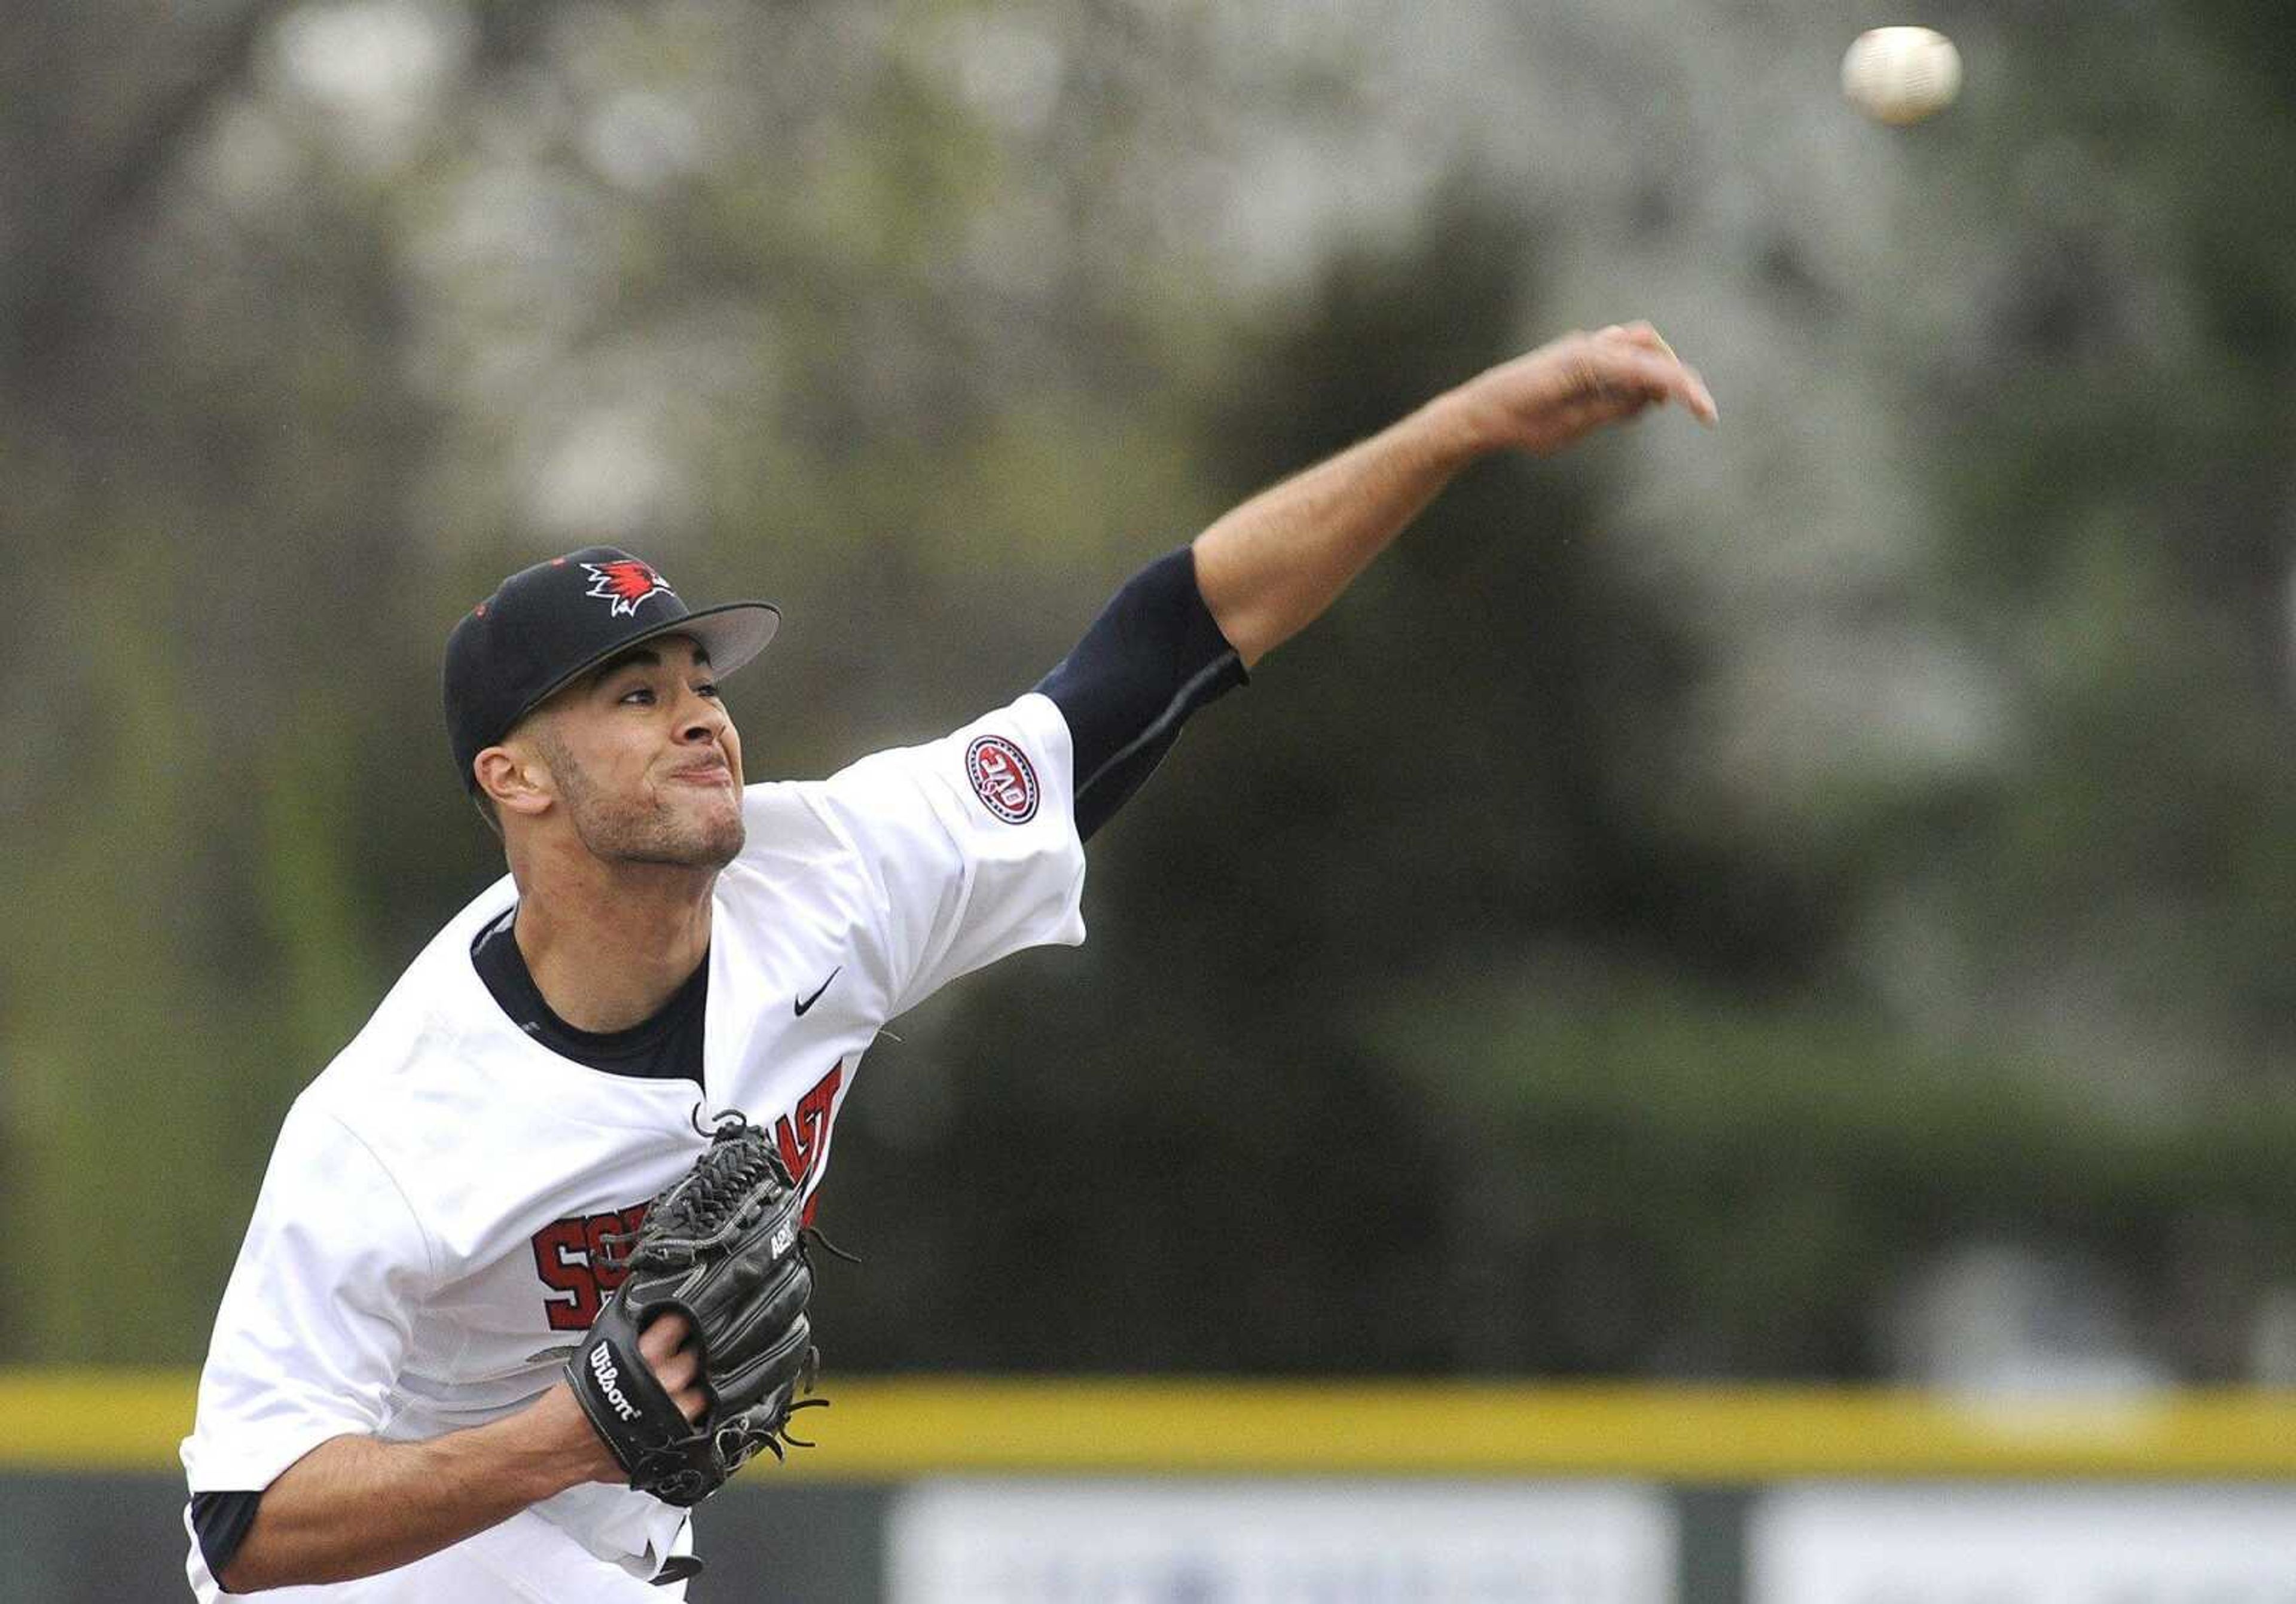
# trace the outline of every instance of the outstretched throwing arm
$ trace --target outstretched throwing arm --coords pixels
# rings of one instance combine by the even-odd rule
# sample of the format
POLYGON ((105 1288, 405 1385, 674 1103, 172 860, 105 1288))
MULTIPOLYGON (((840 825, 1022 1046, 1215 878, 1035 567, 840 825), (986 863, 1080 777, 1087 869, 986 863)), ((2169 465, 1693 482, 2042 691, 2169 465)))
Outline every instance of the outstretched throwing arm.
POLYGON ((1383 431, 1247 501, 1209 527, 1193 543, 1196 580, 1207 608, 1247 667, 1313 621, 1464 467, 1484 456, 1509 449, 1551 455, 1602 427, 1628 420, 1650 406, 1673 402, 1710 425, 1718 420, 1714 400, 1698 373, 1682 362, 1649 323, 1640 323, 1564 336, 1446 392, 1383 431))

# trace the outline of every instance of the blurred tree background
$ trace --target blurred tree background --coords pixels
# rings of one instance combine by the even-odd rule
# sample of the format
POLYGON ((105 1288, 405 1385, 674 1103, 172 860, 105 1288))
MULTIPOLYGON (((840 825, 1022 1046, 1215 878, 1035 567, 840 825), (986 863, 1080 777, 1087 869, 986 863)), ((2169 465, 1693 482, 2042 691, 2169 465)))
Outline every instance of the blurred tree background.
POLYGON ((447 624, 505 570, 592 539, 635 545, 693 596, 769 595, 789 621, 771 655, 730 687, 757 774, 801 776, 950 727, 1034 682, 1127 575, 1246 494, 1562 329, 1650 315, 1714 383, 1721 430, 1660 416, 1562 460, 1477 469, 1325 619, 1210 715, 1093 848, 1085 949, 1023 955, 927 1004, 873 1053, 840 1124, 825 1219, 868 1264, 826 1279, 820 1317, 840 1368, 1892 1378, 1980 1386, 2296 1379, 2296 790, 2289 651, 2296 16, 2265 0, 1934 6, 1970 64, 1963 104, 1910 132, 1860 123, 1833 94, 1835 63, 1873 5, 1178 0, 675 0, 626 5, 512 0, 19 0, 0 53, 0 520, 16 582, 0 657, 11 759, 0 771, 0 1183, 21 1241, 67 1242, 101 1277, 0 1264, 0 1362, 195 1361, 284 1105, 500 859, 454 784, 436 702, 447 624))

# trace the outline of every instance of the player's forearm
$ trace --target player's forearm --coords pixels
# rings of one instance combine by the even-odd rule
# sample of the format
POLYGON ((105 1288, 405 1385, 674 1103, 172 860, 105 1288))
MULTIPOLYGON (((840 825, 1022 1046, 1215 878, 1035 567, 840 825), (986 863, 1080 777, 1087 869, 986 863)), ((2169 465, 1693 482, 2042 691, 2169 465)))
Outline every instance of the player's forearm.
POLYGON ((1506 448, 1546 455, 1657 405, 1678 404, 1710 425, 1718 416, 1711 393, 1649 323, 1638 323, 1569 334, 1471 379, 1382 433, 1242 505, 1206 530, 1196 542, 1197 576, 1202 596, 1223 633, 1247 666, 1318 617, 1461 469, 1480 455, 1506 448))
POLYGON ((1249 666, 1318 618, 1464 466, 1490 448, 1451 396, 1446 395, 1378 434, 1245 502, 1212 524, 1194 541, 1197 579, 1206 604, 1244 663, 1249 666))
POLYGON ((406 1565, 498 1524, 529 1505, 599 1474, 604 1450, 562 1387, 526 1411, 499 1421, 419 1443, 388 1443, 353 1435, 331 1439, 305 1455, 266 1488, 246 1537, 219 1579, 231 1592, 349 1580, 406 1565))

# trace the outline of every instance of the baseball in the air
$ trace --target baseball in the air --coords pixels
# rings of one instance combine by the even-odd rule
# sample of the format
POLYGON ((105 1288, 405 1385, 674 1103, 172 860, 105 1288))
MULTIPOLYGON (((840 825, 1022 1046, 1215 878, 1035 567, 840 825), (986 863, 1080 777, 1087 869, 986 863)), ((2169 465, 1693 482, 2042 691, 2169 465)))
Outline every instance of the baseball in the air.
POLYGON ((1841 67, 1842 93, 1850 103, 1866 115, 1888 125, 1903 126, 1921 121, 1952 103, 1961 86, 1962 66, 1957 48, 1944 35, 1923 26, 1895 26, 1874 29, 1860 35, 1849 48, 1841 67))

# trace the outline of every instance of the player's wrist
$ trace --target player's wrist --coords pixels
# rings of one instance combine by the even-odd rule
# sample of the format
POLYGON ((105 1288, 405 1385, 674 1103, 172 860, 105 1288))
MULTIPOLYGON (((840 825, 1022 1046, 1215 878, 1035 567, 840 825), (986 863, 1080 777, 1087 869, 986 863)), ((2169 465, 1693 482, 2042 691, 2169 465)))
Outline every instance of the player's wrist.
POLYGON ((1476 381, 1472 381, 1432 398, 1406 421, 1423 434, 1426 449, 1443 470, 1455 473, 1483 457, 1497 452, 1508 443, 1503 413, 1488 404, 1478 393, 1476 381))
POLYGON ((537 1502, 576 1486, 595 1482, 622 1482, 627 1477, 562 1379, 505 1426, 512 1426, 510 1462, 505 1470, 530 1494, 528 1502, 537 1502))

